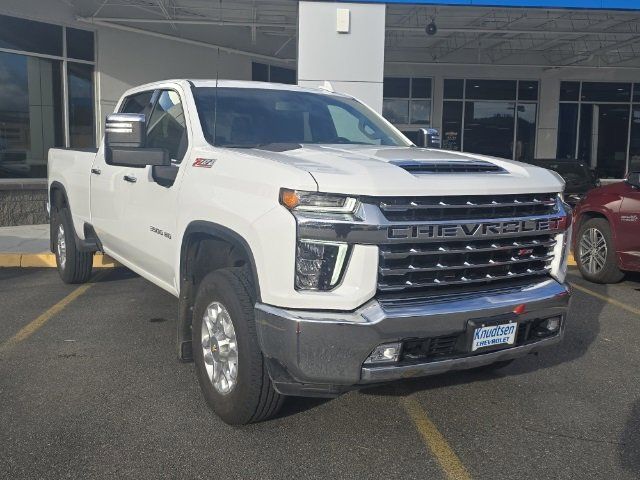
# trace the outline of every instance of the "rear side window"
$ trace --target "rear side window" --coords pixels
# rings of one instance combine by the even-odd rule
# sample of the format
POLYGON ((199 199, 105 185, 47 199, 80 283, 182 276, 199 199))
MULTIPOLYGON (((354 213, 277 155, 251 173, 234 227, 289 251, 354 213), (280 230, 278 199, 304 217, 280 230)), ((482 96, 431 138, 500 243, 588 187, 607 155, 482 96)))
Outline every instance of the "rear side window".
POLYGON ((147 132, 147 139, 146 146, 150 148, 161 148, 165 149, 169 152, 171 159, 177 162, 181 162, 186 152, 188 142, 183 107, 178 93, 172 90, 165 90, 160 93, 148 123, 147 132))
POLYGON ((153 91, 146 91, 126 97, 120 110, 120 113, 128 113, 143 114, 147 113, 150 106, 152 97, 153 95, 153 91))

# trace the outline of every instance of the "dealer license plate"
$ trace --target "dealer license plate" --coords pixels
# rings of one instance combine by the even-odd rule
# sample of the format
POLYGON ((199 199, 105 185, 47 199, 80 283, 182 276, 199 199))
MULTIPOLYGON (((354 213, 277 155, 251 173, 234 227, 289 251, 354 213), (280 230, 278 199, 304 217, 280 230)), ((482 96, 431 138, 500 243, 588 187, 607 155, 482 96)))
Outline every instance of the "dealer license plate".
POLYGON ((476 328, 474 332, 472 346, 472 351, 488 347, 498 347, 504 345, 513 345, 515 342, 517 327, 517 322, 508 323, 488 326, 476 328))

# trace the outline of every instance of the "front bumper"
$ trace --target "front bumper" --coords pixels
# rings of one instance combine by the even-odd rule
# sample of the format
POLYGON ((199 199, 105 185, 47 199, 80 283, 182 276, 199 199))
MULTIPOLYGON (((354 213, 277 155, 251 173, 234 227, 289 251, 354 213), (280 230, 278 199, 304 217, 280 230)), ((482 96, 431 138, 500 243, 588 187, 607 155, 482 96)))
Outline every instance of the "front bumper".
POLYGON ((570 296, 569 287, 550 278, 521 286, 410 300, 379 301, 374 299, 353 312, 311 311, 289 310, 258 303, 255 307, 258 337, 275 387, 281 394, 331 396, 361 386, 404 378, 431 375, 454 370, 472 368, 525 355, 559 342, 564 334, 565 322, 570 296), (486 352, 461 352, 420 362, 400 362, 395 364, 371 365, 363 363, 376 346, 390 342, 466 334, 470 320, 496 317, 513 313, 515 306, 526 305, 525 311, 514 318, 521 325, 540 319, 559 316, 563 319, 559 332, 552 336, 525 342, 508 348, 486 352))

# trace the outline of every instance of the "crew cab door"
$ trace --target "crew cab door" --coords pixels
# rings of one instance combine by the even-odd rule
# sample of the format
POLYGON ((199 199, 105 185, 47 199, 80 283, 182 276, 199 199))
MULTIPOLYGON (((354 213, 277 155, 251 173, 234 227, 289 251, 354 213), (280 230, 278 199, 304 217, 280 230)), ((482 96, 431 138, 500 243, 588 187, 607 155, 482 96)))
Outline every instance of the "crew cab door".
POLYGON ((623 198, 619 214, 619 228, 617 237, 618 248, 620 252, 623 268, 634 269, 640 269, 640 187, 632 185, 626 181, 624 188, 623 198))
MULTIPOLYGON (((125 212, 127 208, 127 195, 130 189, 124 178, 130 168, 107 164, 105 158, 105 147, 104 142, 97 155, 91 170, 91 222, 107 253, 126 258, 126 247, 128 232, 124 220, 125 212)), ((151 90, 132 94, 124 99, 117 113, 128 113, 143 114, 148 117, 151 109, 155 91, 151 90)))
POLYGON ((176 229, 178 210, 178 193, 182 176, 180 166, 187 154, 189 143, 187 124, 182 93, 172 89, 163 89, 156 92, 147 124, 146 147, 163 149, 169 152, 172 166, 164 168, 175 175, 174 179, 166 179, 154 178, 154 167, 148 166, 143 169, 131 168, 124 173, 131 179, 126 186, 127 205, 123 212, 122 223, 126 230, 125 245, 125 255, 140 269, 153 277, 166 288, 171 290, 175 290, 175 262, 179 247, 176 229))

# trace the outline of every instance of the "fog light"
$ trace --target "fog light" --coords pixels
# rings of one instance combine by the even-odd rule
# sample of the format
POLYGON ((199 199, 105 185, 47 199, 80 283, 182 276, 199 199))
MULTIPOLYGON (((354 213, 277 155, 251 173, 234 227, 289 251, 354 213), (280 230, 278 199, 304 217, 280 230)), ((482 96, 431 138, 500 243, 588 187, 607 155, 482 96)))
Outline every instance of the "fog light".
POLYGON ((560 317, 554 317, 548 319, 544 321, 542 325, 547 331, 551 332, 555 332, 559 329, 560 325, 560 317))
POLYGON ((384 344, 377 346, 365 361, 364 364, 381 363, 388 363, 397 362, 399 358, 402 344, 399 342, 394 343, 390 343, 384 344))

